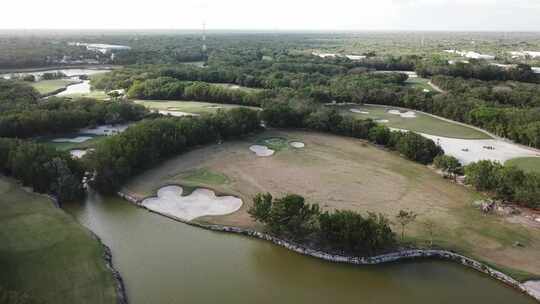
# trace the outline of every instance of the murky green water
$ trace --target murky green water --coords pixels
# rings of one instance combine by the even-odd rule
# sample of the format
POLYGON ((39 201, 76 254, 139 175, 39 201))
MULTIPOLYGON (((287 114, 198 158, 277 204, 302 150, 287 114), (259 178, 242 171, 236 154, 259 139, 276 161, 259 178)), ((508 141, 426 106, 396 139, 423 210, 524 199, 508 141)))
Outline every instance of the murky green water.
POLYGON ((534 303, 534 301, 514 290, 481 274, 449 262, 429 261, 373 266, 356 266, 331 263, 299 255, 266 242, 235 235, 212 232, 173 221, 136 207, 118 198, 103 199, 96 195, 90 195, 85 204, 65 206, 79 221, 94 231, 112 250, 114 263, 124 279, 131 304, 216 303, 310 303, 360 303, 364 304, 407 303, 509 304, 534 303))

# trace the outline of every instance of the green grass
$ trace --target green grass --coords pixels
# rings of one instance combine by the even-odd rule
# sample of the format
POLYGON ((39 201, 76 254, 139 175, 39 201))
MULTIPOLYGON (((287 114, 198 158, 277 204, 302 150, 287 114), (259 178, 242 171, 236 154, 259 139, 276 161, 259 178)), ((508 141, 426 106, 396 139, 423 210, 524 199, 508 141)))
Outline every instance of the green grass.
POLYGON ((418 77, 416 78, 410 78, 406 81, 406 85, 411 87, 424 90, 425 89, 430 91, 431 92, 438 93, 428 84, 429 80, 429 79, 418 77))
POLYGON ((78 93, 74 94, 64 95, 65 97, 76 98, 92 98, 98 100, 105 100, 110 98, 104 91, 100 90, 93 90, 89 92, 91 93, 78 93))
POLYGON ((513 165, 527 172, 531 172, 540 173, 540 157, 525 157, 523 158, 517 158, 509 160, 504 164, 510 165, 513 165))
POLYGON ((193 170, 189 171, 182 174, 182 179, 187 182, 191 184, 217 185, 221 185, 225 184, 229 182, 229 180, 227 176, 221 173, 212 171, 206 168, 200 168, 193 170))
POLYGON ((45 95, 49 94, 58 90, 66 87, 70 84, 74 83, 76 81, 61 79, 57 79, 53 80, 43 80, 36 82, 32 83, 32 85, 40 94, 45 95))
MULTIPOLYGON (((162 110, 177 111, 195 114, 199 114, 214 113, 219 110, 215 107, 220 107, 224 110, 240 107, 246 107, 246 106, 235 105, 203 102, 189 101, 180 101, 146 100, 134 100, 135 103, 143 105, 148 108, 155 110, 162 110)), ((247 107, 248 108, 257 109, 259 108, 253 107, 247 107)))
POLYGON ((215 85, 220 86, 224 88, 227 88, 233 90, 240 90, 248 92, 255 92, 262 91, 262 89, 255 88, 251 88, 237 85, 225 83, 220 83, 216 84, 212 84, 215 85))
POLYGON ((29 296, 40 303, 87 303, 91 304, 102 303, 116 303, 117 298, 113 276, 106 266, 103 258, 104 250, 100 243, 92 237, 89 231, 81 226, 70 216, 57 207, 46 197, 25 191, 12 180, 0 176, 0 246, 0 285, 7 290, 12 290, 29 296))
POLYGON ((345 106, 339 106, 342 112, 355 117, 364 119, 369 118, 376 120, 388 120, 388 123, 380 123, 389 127, 402 129, 434 135, 453 138, 470 139, 487 139, 491 138, 487 134, 469 127, 454 123, 449 122, 424 114, 416 112, 416 118, 402 118, 401 116, 387 113, 388 110, 397 108, 380 106, 356 105, 352 106, 349 105, 345 106), (352 108, 367 112, 370 114, 364 114, 354 113, 349 110, 352 108))
POLYGON ((263 137, 265 138, 261 138, 257 139, 256 144, 260 145, 264 145, 273 150, 277 152, 278 151, 285 149, 289 147, 288 141, 289 142, 287 138, 281 137, 263 137))

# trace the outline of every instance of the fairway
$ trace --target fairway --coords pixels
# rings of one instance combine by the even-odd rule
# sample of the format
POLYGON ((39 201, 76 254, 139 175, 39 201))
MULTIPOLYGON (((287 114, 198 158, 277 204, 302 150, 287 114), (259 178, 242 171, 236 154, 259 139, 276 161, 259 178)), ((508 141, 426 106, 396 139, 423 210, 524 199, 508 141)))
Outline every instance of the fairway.
POLYGON ((540 175, 540 157, 524 157, 522 158, 517 158, 509 160, 505 163, 508 165, 513 165, 527 172, 532 172, 539 173, 540 175))
POLYGON ((88 231, 77 223, 73 218, 54 206, 53 202, 44 196, 25 191, 11 179, 0 176, 0 255, 0 287, 26 294, 39 303, 86 303, 90 304, 109 303, 117 303, 115 284, 112 274, 106 267, 103 247, 88 231))
POLYGON ((186 101, 174 101, 152 100, 134 100, 135 103, 143 105, 149 109, 155 110, 159 110, 175 112, 175 111, 194 114, 214 113, 221 109, 225 110, 240 107, 255 109, 259 109, 260 108, 237 105, 228 104, 210 103, 206 102, 186 101))
POLYGON ((30 84, 42 95, 47 95, 57 91, 63 88, 65 88, 69 85, 77 82, 77 81, 61 79, 57 79, 53 80, 43 80, 30 84))
POLYGON ((469 139, 490 139, 491 137, 483 132, 477 130, 463 125, 442 120, 429 115, 414 111, 416 117, 412 118, 406 117, 402 117, 399 115, 391 114, 387 111, 393 110, 397 110, 398 108, 386 106, 358 105, 345 105, 338 107, 341 111, 355 117, 365 119, 370 118, 376 121, 380 121, 380 124, 393 128, 403 129, 433 135, 452 138, 469 139), (366 113, 352 113, 351 109, 352 109, 366 113))
POLYGON ((132 179, 123 190, 140 199, 155 194, 156 190, 165 185, 175 184, 207 187, 220 193, 241 197, 245 203, 240 210, 232 215, 200 218, 195 221, 245 227, 260 228, 247 213, 252 197, 259 192, 269 192, 276 196, 295 193, 305 196, 309 201, 319 203, 324 210, 349 209, 365 213, 369 211, 385 213, 392 221, 400 209, 410 209, 419 214, 417 221, 407 228, 408 240, 419 246, 424 246, 430 236, 423 223, 429 219, 435 223, 433 239, 436 245, 463 253, 491 263, 522 279, 530 277, 530 273, 540 276, 540 233, 538 229, 511 223, 509 219, 497 216, 485 216, 473 204, 481 195, 444 179, 426 167, 406 160, 394 153, 383 151, 361 140, 323 134, 292 131, 274 131, 261 134, 244 141, 227 142, 198 149, 179 156, 132 179), (258 157, 248 149, 253 144, 263 142, 265 138, 282 138, 306 143, 303 150, 285 146, 271 157, 258 157), (193 171, 204 169, 205 174, 195 180, 191 176, 193 171), (524 247, 513 247, 517 240, 524 247), (215 176, 226 176, 219 179, 215 176))

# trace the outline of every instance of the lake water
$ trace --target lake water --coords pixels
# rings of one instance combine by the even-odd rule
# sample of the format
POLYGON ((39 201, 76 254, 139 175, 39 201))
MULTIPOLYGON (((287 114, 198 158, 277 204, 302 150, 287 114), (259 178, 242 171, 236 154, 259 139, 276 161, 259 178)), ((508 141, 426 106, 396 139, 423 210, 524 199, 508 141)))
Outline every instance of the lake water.
POLYGON ((103 242, 112 249, 113 262, 125 281, 130 304, 209 303, 307 303, 311 304, 328 303, 342 303, 383 304, 387 303, 490 304, 531 304, 536 302, 516 291, 482 274, 450 262, 434 261, 413 262, 371 266, 356 266, 326 262, 294 253, 270 243, 241 236, 209 231, 173 221, 135 206, 118 198, 107 198, 91 193, 84 203, 65 205, 66 210, 101 237, 103 242))

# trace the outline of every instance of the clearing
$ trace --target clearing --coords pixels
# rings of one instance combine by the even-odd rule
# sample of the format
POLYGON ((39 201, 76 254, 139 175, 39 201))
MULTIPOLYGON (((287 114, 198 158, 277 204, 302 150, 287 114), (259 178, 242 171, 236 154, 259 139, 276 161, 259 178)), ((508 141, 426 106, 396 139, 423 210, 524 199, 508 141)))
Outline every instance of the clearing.
POLYGON ((540 157, 520 157, 522 158, 517 158, 509 160, 506 164, 513 165, 514 165, 523 170, 527 172, 533 172, 540 173, 540 157))
POLYGON ((25 191, 11 179, 0 176, 0 243, 0 284, 3 288, 27 294, 38 303, 87 303, 91 304, 104 303, 117 304, 117 298, 113 276, 106 266, 103 247, 91 234, 88 230, 79 225, 73 218, 60 209, 55 207, 52 201, 44 196, 25 191))
POLYGON ((142 105, 152 110, 165 111, 162 113, 170 113, 174 116, 174 112, 182 113, 199 114, 214 113, 220 109, 224 109, 225 110, 240 107, 244 107, 258 110, 259 108, 255 107, 241 106, 242 105, 224 104, 203 102, 189 101, 177 101, 155 100, 135 100, 134 102, 142 105))
POLYGON ((65 79, 57 79, 55 80, 43 80, 35 82, 31 84, 41 95, 48 95, 53 93, 59 90, 67 87, 72 84, 77 83, 77 81, 65 79))
POLYGON ((428 168, 402 158, 395 153, 387 152, 361 140, 324 134, 296 131, 268 131, 245 140, 207 146, 178 156, 134 178, 122 190, 140 199, 155 195, 157 190, 163 186, 174 184, 196 186, 211 189, 218 193, 237 196, 245 202, 239 211, 229 215, 198 218, 194 221, 246 227, 260 228, 261 226, 253 222, 247 212, 255 195, 260 192, 269 192, 276 196, 281 196, 287 193, 295 193, 305 196, 309 202, 319 203, 324 210, 347 209, 363 212, 380 212, 393 219, 400 209, 409 209, 419 214, 418 220, 406 229, 407 240, 423 246, 431 236, 424 224, 427 220, 434 221, 433 237, 435 245, 466 254, 489 263, 522 280, 540 275, 540 231, 536 228, 512 222, 501 216, 482 214, 473 203, 483 198, 480 194, 444 179, 428 168), (286 145, 270 157, 259 157, 248 148, 252 145, 276 138, 305 143, 303 150, 286 145), (202 169, 205 174, 197 174, 198 180, 186 179, 202 169), (517 241, 524 246, 513 246, 517 241))
POLYGON ((447 121, 413 110, 405 110, 400 108, 388 106, 364 105, 338 105, 342 112, 356 117, 365 119, 370 118, 378 122, 391 128, 403 129, 437 136, 441 136, 450 138, 471 139, 490 139, 491 137, 485 133, 475 129, 459 124, 447 121), (405 117, 388 112, 393 110, 402 111, 408 111, 415 112, 415 117, 405 117))

